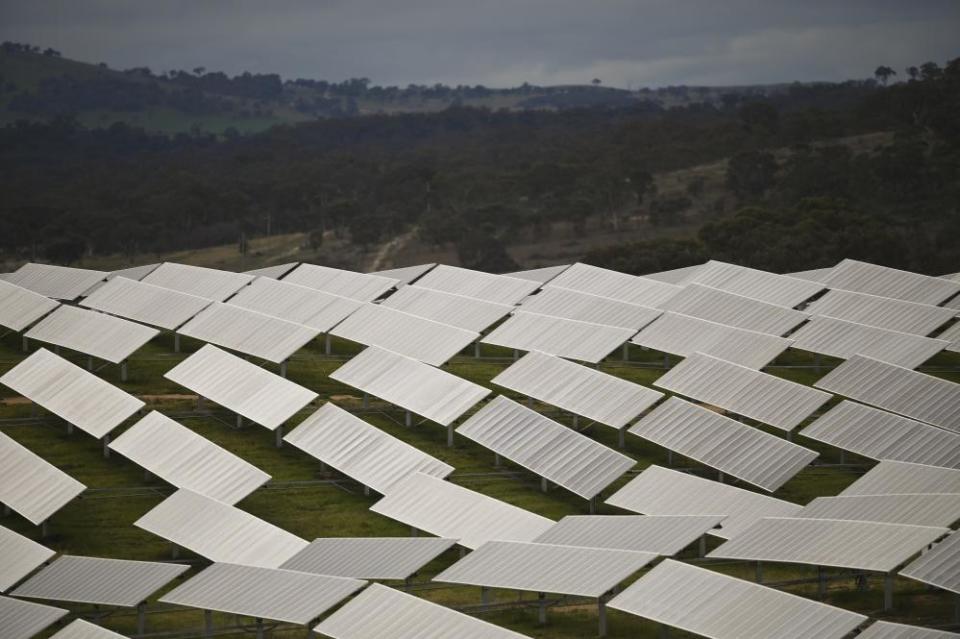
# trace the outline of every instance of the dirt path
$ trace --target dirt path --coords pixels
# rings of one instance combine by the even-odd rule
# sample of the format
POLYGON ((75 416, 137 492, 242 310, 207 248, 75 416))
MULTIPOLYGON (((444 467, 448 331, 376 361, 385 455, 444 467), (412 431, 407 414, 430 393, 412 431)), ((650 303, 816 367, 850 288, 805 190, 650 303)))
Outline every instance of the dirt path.
POLYGON ((408 243, 414 239, 418 231, 418 227, 414 226, 411 230, 404 233, 383 244, 378 250, 365 270, 367 272, 371 272, 385 269, 392 265, 391 261, 393 256, 405 248, 408 243))

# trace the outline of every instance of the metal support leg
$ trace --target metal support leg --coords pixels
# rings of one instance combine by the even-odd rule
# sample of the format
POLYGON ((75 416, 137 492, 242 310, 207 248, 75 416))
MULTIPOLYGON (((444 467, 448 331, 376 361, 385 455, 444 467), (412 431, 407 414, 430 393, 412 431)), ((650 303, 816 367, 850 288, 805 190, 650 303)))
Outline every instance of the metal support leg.
POLYGON ((284 378, 288 377, 287 376, 287 360, 284 360, 280 365, 280 376, 284 378))
POLYGON ((755 568, 755 580, 757 584, 763 584, 763 569, 761 561, 757 561, 755 568))
POLYGON ((672 467, 673 463, 673 451, 669 449, 667 451, 667 463, 668 467, 672 467))
POLYGON ((528 408, 532 408, 533 404, 533 399, 531 396, 527 396, 525 402, 525 403, 528 408))
POLYGON ((889 611, 893 609, 893 599, 894 575, 893 571, 885 574, 884 585, 884 604, 883 611, 889 611))
POLYGON ((462 546, 459 549, 459 558, 461 559, 465 557, 466 555, 466 548, 462 546))
POLYGON ((707 538, 706 534, 700 536, 699 543, 699 557, 705 557, 707 553, 706 542, 707 542, 707 538))
POLYGON ((604 598, 602 596, 598 598, 598 637, 605 637, 607 634, 607 622, 606 607, 604 598))
POLYGON ((954 623, 960 623, 960 596, 955 596, 954 617, 954 623))
POLYGON ((109 459, 110 455, 110 451, 109 446, 110 439, 109 435, 105 435, 102 439, 103 459, 109 459))
POLYGON ((821 371, 822 363, 822 358, 821 354, 817 353, 815 356, 814 360, 816 371, 819 372, 821 371))
POLYGON ((10 516, 10 515, 12 511, 10 507, 5 504, 4 503, 2 510, 4 518, 5 517, 10 516))
POLYGON ((724 483, 724 474, 723 472, 719 472, 718 475, 718 479, 719 483, 724 483))
POLYGON ((74 427, 72 423, 68 422, 66 424, 66 431, 67 435, 72 435, 74 431, 74 427))
POLYGON ((592 515, 597 513, 599 496, 595 496, 588 501, 589 506, 589 513, 592 515))
POLYGON ((481 603, 484 607, 489 605, 490 589, 486 587, 481 587, 481 603))
POLYGON ((29 351, 29 340, 26 336, 22 336, 22 351, 25 353, 29 351))
POLYGON ((405 414, 405 426, 410 427, 412 426, 412 415, 410 411, 406 411, 405 414))
POLYGON ((204 610, 204 637, 208 638, 213 636, 213 626, 212 611, 208 610, 204 610))
POLYGON ((325 355, 332 355, 332 348, 331 335, 329 334, 325 334, 324 349, 325 355))
POLYGON ((123 361, 120 365, 121 379, 122 382, 128 382, 128 365, 127 361, 123 361))
POLYGON ((826 594, 826 585, 825 572, 823 566, 818 566, 817 569, 818 593, 818 597, 821 599, 825 598, 826 594))
POLYGON ((579 416, 575 414, 573 417, 573 428, 577 430, 579 423, 579 416))
POLYGON ((540 486, 541 490, 543 493, 547 493, 549 489, 548 481, 545 477, 541 477, 540 482, 540 486))
POLYGON ((788 442, 792 442, 793 435, 792 431, 787 431, 786 435, 786 439, 788 442))
POLYGON ((47 538, 49 530, 48 521, 46 520, 41 523, 40 530, 41 539, 47 538))
POLYGON ((538 594, 539 607, 538 614, 538 621, 541 626, 546 624, 546 594, 542 592, 538 594))
POLYGON ((369 497, 371 493, 370 487, 364 484, 363 488, 363 492, 364 496, 368 496, 369 497))
POLYGON ((243 428, 244 423, 244 419, 242 415, 238 414, 236 416, 236 426, 238 429, 243 428))
POLYGON ((173 353, 180 353, 181 349, 180 340, 180 334, 175 332, 173 333, 174 340, 173 353))
POLYGON ((145 602, 141 602, 137 607, 137 634, 140 636, 144 635, 146 631, 146 606, 145 602))
POLYGON ((453 422, 447 426, 447 444, 450 449, 454 446, 454 429, 453 422))
POLYGON ((474 343, 474 352, 475 358, 480 358, 481 354, 480 344, 479 340, 474 343))
POLYGON ((669 368, 670 364, 670 358, 669 354, 665 353, 664 352, 663 364, 663 368, 665 369, 669 368))
POLYGON ((415 527, 411 526, 410 530, 411 532, 411 537, 418 537, 419 533, 418 529, 415 527))
POLYGON ((846 459, 845 450, 841 449, 840 452, 840 462, 841 466, 846 464, 846 459))
POLYGON ((175 560, 179 558, 179 546, 175 544, 171 544, 171 558, 175 560))
POLYGON ((622 349, 622 360, 626 362, 627 361, 629 361, 629 342, 627 342, 623 344, 622 349))
POLYGON ((516 360, 519 358, 519 351, 516 349, 514 349, 513 352, 513 359, 516 360))
POLYGON ((366 410, 369 406, 369 395, 365 392, 363 393, 362 402, 362 408, 366 410))
POLYGON ((87 361, 87 370, 92 372, 94 367, 93 357, 92 356, 88 356, 87 361))
POLYGON ((284 434, 283 427, 281 424, 275 431, 275 445, 277 449, 282 448, 283 444, 283 438, 284 434))
POLYGON ((257 617, 256 622, 256 639, 264 639, 264 630, 263 619, 257 617))
POLYGON ((494 456, 494 466, 499 469, 502 465, 501 458, 499 454, 495 453, 494 456))
POLYGON ((670 635, 670 627, 664 624, 660 624, 658 631, 658 639, 669 639, 670 635))

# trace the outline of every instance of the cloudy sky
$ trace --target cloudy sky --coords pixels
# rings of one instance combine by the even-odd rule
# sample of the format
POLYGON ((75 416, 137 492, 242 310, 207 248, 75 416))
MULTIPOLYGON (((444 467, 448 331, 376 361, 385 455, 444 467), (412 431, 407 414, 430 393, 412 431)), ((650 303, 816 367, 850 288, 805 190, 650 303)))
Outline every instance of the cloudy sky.
POLYGON ((377 84, 435 83, 513 86, 525 81, 535 84, 585 83, 596 77, 607 85, 629 87, 686 84, 720 85, 863 78, 881 63, 899 70, 931 59, 941 63, 960 54, 960 0, 396 0, 0 0, 0 39, 55 47, 68 57, 124 68, 145 65, 156 71, 202 67, 229 72, 278 72, 286 78, 340 79, 366 76, 377 84))

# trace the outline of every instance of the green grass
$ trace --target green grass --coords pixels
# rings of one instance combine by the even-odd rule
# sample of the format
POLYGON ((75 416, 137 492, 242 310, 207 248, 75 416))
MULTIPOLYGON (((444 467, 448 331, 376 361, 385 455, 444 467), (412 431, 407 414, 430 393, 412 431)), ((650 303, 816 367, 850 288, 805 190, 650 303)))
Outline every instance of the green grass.
MULTIPOLYGON (((193 399, 151 399, 149 408, 157 408, 272 475, 273 481, 238 504, 241 508, 306 539, 324 536, 407 536, 409 527, 368 511, 378 496, 364 496, 361 486, 333 471, 321 472, 319 462, 289 445, 275 449, 271 432, 253 424, 237 430, 232 414, 207 402, 199 413, 193 399)), ((146 479, 141 468, 116 454, 104 460, 100 443, 78 430, 69 436, 62 421, 42 412, 39 420, 5 421, 2 431, 87 485, 90 490, 57 513, 50 522, 50 537, 43 542, 59 552, 144 560, 170 560, 171 545, 131 525, 173 490, 156 478, 146 479)), ((328 374, 359 349, 357 345, 335 340, 335 356, 324 357, 319 341, 298 353, 289 364, 289 378, 321 394, 318 403, 334 397, 339 405, 354 411, 373 424, 456 467, 454 482, 552 518, 587 513, 587 502, 557 487, 543 494, 537 477, 507 462, 500 471, 493 466, 493 453, 458 436, 454 449, 447 448, 445 429, 429 422, 404 427, 402 411, 373 399, 368 410, 362 410, 359 392, 331 380, 328 374)), ((104 366, 98 374, 137 395, 182 395, 185 391, 161 376, 200 345, 184 339, 182 354, 173 354, 171 335, 161 335, 131 359, 129 381, 121 384, 116 366, 104 366)), ((552 607, 545 627, 539 627, 534 607, 484 612, 480 617, 534 637, 596 637, 596 607, 592 604, 552 607)), ((838 467, 839 451, 800 438, 800 443, 820 451, 823 464, 804 469, 775 495, 802 504, 819 495, 834 495, 858 477, 870 462, 847 455, 848 466, 838 467)), ((910 581, 899 579, 893 619, 932 624, 947 623, 952 618, 953 598, 910 581)), ((511 362, 509 350, 485 347, 483 360, 457 356, 445 369, 493 389, 490 380, 511 362)), ((602 370, 647 386, 663 373, 663 355, 632 347, 628 365, 614 359, 603 364, 602 370)), ((878 611, 882 597, 878 578, 865 593, 855 590, 852 579, 831 583, 826 601, 864 614, 878 611)), ((202 612, 177 608, 149 614, 148 631, 186 632, 202 626, 202 612)), ((657 627, 652 623, 610 610, 610 637, 656 637, 657 627)), ((479 605, 479 588, 439 587, 416 591, 420 596, 452 606, 479 605)), ((628 435, 626 452, 637 460, 636 472, 651 464, 667 464, 666 450, 628 435)), ((791 580, 815 575, 812 567, 765 565, 765 581, 791 580)), ((0 374, 22 359, 18 337, 10 335, 0 341, 0 374)), ((108 611, 103 626, 122 632, 135 633, 135 616, 129 611, 108 611)), ((775 368, 773 373, 809 384, 823 374, 807 368, 775 368)), ((457 551, 450 551, 426 567, 415 581, 424 582, 457 559, 457 551)), ((711 565, 715 570, 753 580, 754 565, 732 562, 711 565)), ((607 446, 617 447, 617 433, 610 428, 596 423, 584 431, 607 446)), ((32 412, 29 404, 0 405, 1 418, 28 418, 32 412)), ((13 513, 3 524, 36 539, 38 529, 13 513)), ((534 594, 495 590, 494 602, 533 601, 534 594)), ((811 358, 791 352, 777 363, 789 366, 810 364, 811 358)), ((538 403, 534 407, 569 425, 573 417, 538 403)), ((788 591, 816 598, 816 586, 807 584, 788 587, 788 591)), ((218 626, 250 622, 230 615, 216 615, 218 626)), ((303 630, 274 630, 273 638, 303 637, 303 630)), ((188 575, 206 562, 182 550, 180 557, 195 566, 188 575)), ((930 364, 956 367, 956 356, 940 356, 930 364)), ((604 492, 607 496, 634 476, 629 473, 604 492)), ((674 466, 697 467, 693 463, 674 455, 674 466)), ((290 428, 316 408, 310 406, 290 422, 290 428)), ((67 606, 76 612, 91 613, 89 606, 67 606)), ((714 479, 715 472, 699 467, 697 473, 714 479)), ((623 513, 602 504, 600 513, 623 513)), ((85 357, 63 353, 81 365, 85 357)), ((224 637, 246 637, 250 633, 239 631, 224 637)), ((957 373, 937 373, 958 381, 957 373)), ((0 397, 11 397, 10 391, 0 388, 0 397)), ((165 610, 152 601, 151 609, 165 610)))

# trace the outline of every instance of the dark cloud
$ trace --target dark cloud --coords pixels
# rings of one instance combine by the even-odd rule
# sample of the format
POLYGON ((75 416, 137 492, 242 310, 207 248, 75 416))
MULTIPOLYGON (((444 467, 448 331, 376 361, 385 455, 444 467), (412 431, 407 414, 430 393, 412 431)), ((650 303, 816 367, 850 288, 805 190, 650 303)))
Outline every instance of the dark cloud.
POLYGON ((898 68, 928 60, 942 61, 959 55, 960 3, 955 0, 902 1, 686 0, 293 0, 166 0, 158 3, 123 0, 0 0, 0 38, 56 47, 67 56, 117 67, 148 66, 157 71, 203 67, 230 72, 280 72, 283 76, 334 79, 364 76, 379 84, 430 83, 504 85, 582 83, 599 76, 607 85, 744 84, 800 80, 836 80, 868 76, 879 63, 898 68))

